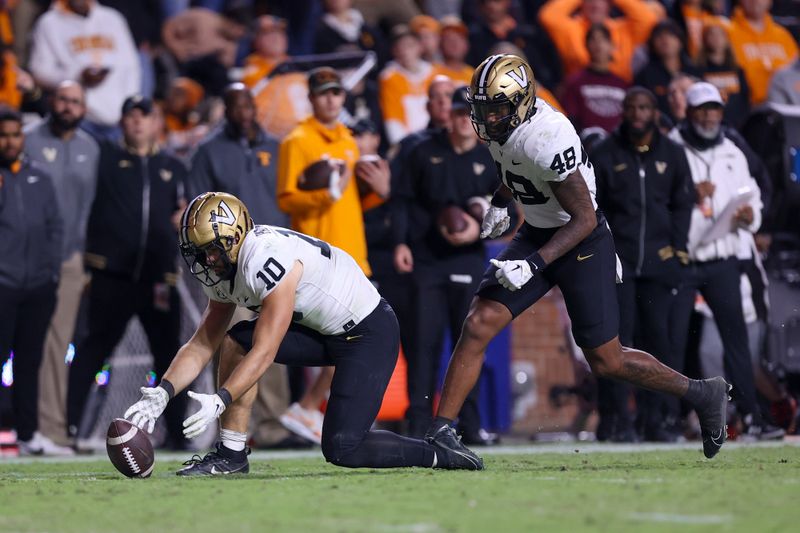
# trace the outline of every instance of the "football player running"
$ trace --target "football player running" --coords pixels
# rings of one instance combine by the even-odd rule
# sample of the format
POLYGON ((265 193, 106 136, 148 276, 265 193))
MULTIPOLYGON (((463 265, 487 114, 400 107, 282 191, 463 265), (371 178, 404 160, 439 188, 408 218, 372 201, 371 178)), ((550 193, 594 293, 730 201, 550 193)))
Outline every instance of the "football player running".
POLYGON ((469 91, 473 125, 482 139, 487 141, 502 180, 482 223, 481 238, 497 238, 509 226, 508 206, 514 199, 522 206, 525 222, 507 248, 491 264, 474 298, 448 368, 438 412, 425 438, 429 443, 452 443, 452 421, 478 378, 488 342, 513 319, 536 302, 555 285, 561 289, 571 321, 573 335, 596 375, 626 381, 635 385, 686 399, 696 409, 701 425, 704 455, 710 459, 718 452, 726 437, 726 409, 731 387, 720 377, 704 380, 692 380, 666 366, 647 353, 620 345, 618 338, 619 315, 615 284, 618 268, 612 235, 595 201, 595 178, 593 168, 570 121, 536 97, 534 74, 527 63, 515 55, 493 55, 482 62, 474 72, 469 91))
POLYGON ((221 419, 220 443, 203 458, 196 456, 176 473, 183 476, 248 473, 246 434, 258 379, 272 363, 336 367, 322 433, 322 451, 327 461, 343 467, 430 467, 481 470, 483 461, 467 450, 458 450, 454 442, 429 443, 383 431, 371 431, 399 353, 399 332, 395 315, 349 255, 325 242, 277 226, 254 226, 243 202, 227 193, 209 192, 196 197, 185 209, 180 227, 180 250, 193 276, 201 282, 210 301, 192 338, 180 348, 158 387, 140 389, 143 397, 124 414, 137 426, 150 432, 172 396, 190 385, 220 348, 219 388, 215 394, 188 393, 200 406, 200 410, 184 421, 184 434, 190 438, 198 436, 211 424, 221 419), (260 314, 255 320, 242 321, 227 329, 236 306, 245 306, 260 314))

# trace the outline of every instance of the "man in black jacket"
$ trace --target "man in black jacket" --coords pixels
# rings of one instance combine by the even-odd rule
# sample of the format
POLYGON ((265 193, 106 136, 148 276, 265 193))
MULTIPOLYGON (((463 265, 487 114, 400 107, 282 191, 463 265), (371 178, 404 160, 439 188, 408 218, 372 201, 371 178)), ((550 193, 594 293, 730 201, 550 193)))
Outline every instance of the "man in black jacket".
MULTIPOLYGON (((614 236, 617 252, 623 266, 623 282, 618 288, 620 311, 620 339, 624 345, 638 347, 651 353, 668 366, 680 372, 683 366, 682 356, 670 349, 670 334, 666 317, 672 301, 672 290, 679 281, 682 263, 687 263, 686 244, 694 200, 691 174, 683 149, 656 129, 656 98, 650 91, 641 87, 634 87, 628 91, 623 102, 623 122, 617 130, 597 147, 592 157, 597 181, 597 202, 605 214, 614 236)), ((600 378, 599 383, 601 423, 598 428, 599 436, 617 440, 632 440, 631 418, 626 405, 630 391, 628 386, 600 378)), ((639 409, 646 441, 674 441, 677 437, 670 429, 679 416, 679 402, 659 393, 642 390, 639 409)))
MULTIPOLYGON (((158 379, 165 372, 180 345, 180 306, 176 287, 178 268, 176 248, 178 214, 186 202, 184 192, 186 169, 177 159, 159 150, 156 144, 157 124, 151 99, 133 95, 123 103, 121 124, 124 138, 122 144, 108 143, 101 146, 96 194, 88 223, 85 262, 92 276, 88 299, 88 334, 78 345, 75 357, 70 368, 67 404, 67 416, 70 433, 77 437, 87 396, 94 376, 120 340, 130 319, 136 314, 147 334, 158 379)), ((166 417, 172 448, 183 448, 182 422, 186 403, 185 397, 173 405, 166 417)))
POLYGON ((14 351, 14 382, 11 391, 11 400, 21 455, 61 452, 62 447, 56 446, 38 432, 38 400, 39 372, 46 333, 56 302, 56 291, 61 261, 63 228, 53 184, 49 176, 39 167, 22 158, 23 138, 21 116, 15 111, 3 107, 0 111, 0 303, 0 367, 14 351))
MULTIPOLYGON (((453 94, 450 131, 440 130, 419 143, 409 156, 405 177, 400 183, 394 200, 403 206, 396 210, 392 226, 396 236, 395 265, 410 265, 412 269, 412 289, 413 343, 406 348, 408 363, 408 386, 410 405, 407 415, 410 435, 416 437, 423 435, 432 417, 432 401, 436 388, 437 373, 445 329, 449 329, 452 341, 457 339, 486 264, 485 249, 479 238, 479 222, 466 212, 472 198, 489 196, 499 182, 493 159, 486 146, 479 142, 471 124, 465 88, 460 88, 453 94), (452 233, 440 227, 439 216, 442 210, 454 206, 462 208, 464 230, 452 233)), ((459 426, 466 444, 488 444, 487 434, 481 431, 476 390, 474 389, 460 413, 459 426)))

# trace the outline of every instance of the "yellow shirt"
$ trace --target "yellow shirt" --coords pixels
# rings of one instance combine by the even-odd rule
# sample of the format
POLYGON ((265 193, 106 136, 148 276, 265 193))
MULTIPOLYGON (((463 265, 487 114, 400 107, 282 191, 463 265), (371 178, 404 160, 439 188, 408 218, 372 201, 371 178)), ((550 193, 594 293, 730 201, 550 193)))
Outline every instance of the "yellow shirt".
POLYGON ((771 16, 765 15, 763 31, 758 31, 750 25, 741 9, 737 7, 734 11, 729 28, 729 35, 734 53, 737 61, 743 70, 750 89, 750 99, 752 104, 759 104, 766 100, 769 84, 773 73, 783 67, 793 62, 798 57, 798 47, 791 35, 786 29, 774 22, 771 16))
POLYGON ((368 276, 372 273, 367 260, 367 250, 363 219, 363 212, 353 168, 359 156, 358 147, 348 128, 339 122, 334 128, 327 128, 312 116, 299 123, 281 142, 278 161, 278 173, 277 194, 279 207, 290 215, 292 229, 323 240, 349 253, 368 276), (327 189, 308 191, 297 189, 298 178, 309 165, 323 158, 342 159, 351 177, 340 199, 335 202, 327 189))

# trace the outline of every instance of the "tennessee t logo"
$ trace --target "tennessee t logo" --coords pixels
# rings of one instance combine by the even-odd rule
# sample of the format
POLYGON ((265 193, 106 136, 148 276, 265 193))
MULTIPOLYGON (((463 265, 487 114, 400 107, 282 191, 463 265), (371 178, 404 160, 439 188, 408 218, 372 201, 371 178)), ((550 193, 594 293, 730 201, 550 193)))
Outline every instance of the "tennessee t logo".
POLYGON ((516 71, 513 70, 508 72, 508 76, 510 77, 523 88, 523 89, 527 87, 528 83, 527 73, 523 66, 518 67, 520 74, 519 76, 516 71))

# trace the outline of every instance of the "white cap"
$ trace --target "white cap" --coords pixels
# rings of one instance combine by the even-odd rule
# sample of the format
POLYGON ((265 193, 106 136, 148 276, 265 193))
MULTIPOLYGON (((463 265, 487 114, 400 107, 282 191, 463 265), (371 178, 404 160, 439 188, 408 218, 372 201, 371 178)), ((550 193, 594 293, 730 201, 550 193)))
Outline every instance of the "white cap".
POLYGON ((689 107, 697 107, 709 103, 715 103, 724 106, 724 102, 718 89, 710 83, 706 82, 697 82, 690 86, 686 93, 687 103, 689 107))

